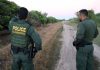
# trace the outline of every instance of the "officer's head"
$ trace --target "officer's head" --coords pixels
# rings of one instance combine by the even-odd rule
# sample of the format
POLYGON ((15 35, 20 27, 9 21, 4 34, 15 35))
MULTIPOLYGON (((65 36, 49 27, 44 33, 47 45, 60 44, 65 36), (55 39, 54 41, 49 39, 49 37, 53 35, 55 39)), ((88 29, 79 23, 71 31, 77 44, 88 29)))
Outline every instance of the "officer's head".
POLYGON ((85 9, 83 9, 79 11, 79 15, 78 15, 80 20, 82 21, 88 17, 88 11, 85 9))
POLYGON ((22 21, 22 19, 26 19, 28 15, 28 10, 26 8, 22 7, 21 7, 18 12, 18 16, 20 20, 21 19, 22 21))

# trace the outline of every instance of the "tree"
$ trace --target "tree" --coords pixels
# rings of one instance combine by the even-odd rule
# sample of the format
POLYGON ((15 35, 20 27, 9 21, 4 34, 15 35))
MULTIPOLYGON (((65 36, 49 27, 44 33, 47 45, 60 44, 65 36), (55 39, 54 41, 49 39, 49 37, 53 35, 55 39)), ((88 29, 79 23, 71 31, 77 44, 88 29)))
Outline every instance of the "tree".
POLYGON ((0 29, 2 30, 3 29, 7 29, 8 25, 9 22, 12 17, 15 16, 19 7, 13 2, 12 2, 5 0, 0 0, 0 29), (1 29, 1 27, 2 27, 2 28, 1 29))
POLYGON ((42 24, 39 16, 37 13, 37 11, 31 11, 29 12, 28 21, 29 21, 35 26, 40 26, 42 24))
MULTIPOLYGON (((10 19, 16 15, 17 15, 18 10, 20 7, 13 2, 11 2, 7 0, 0 0, 0 31, 6 29, 8 29, 8 26, 10 19)), ((32 24, 36 25, 40 25, 43 24, 43 25, 47 24, 47 20, 48 18, 48 22, 49 24, 52 20, 52 22, 58 21, 53 17, 49 18, 47 17, 47 13, 42 13, 38 11, 31 11, 30 10, 28 19, 32 24)))
POLYGON ((47 13, 42 13, 38 11, 31 11, 29 14, 29 22, 30 20, 32 24, 37 25, 42 25, 40 24, 44 25, 48 23, 53 23, 59 21, 54 17, 47 17, 47 13))
POLYGON ((94 11, 95 10, 88 10, 89 16, 89 18, 95 20, 96 18, 94 11))
POLYGON ((99 27, 100 25, 100 13, 97 13, 96 16, 96 22, 99 27))
POLYGON ((58 21, 55 17, 47 17, 47 23, 54 23, 58 21))

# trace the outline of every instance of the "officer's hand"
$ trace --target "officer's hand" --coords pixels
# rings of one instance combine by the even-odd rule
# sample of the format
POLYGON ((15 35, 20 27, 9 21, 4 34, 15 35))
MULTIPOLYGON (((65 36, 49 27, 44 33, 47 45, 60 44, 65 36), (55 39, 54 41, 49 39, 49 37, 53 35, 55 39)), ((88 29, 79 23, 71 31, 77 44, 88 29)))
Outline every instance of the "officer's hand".
POLYGON ((77 41, 75 41, 77 40, 73 41, 73 46, 77 46, 77 41))
POLYGON ((82 41, 83 40, 79 39, 81 40, 77 39, 73 42, 73 46, 79 46, 82 41))
POLYGON ((78 52, 79 48, 77 41, 75 41, 77 40, 73 41, 73 45, 76 49, 78 52))

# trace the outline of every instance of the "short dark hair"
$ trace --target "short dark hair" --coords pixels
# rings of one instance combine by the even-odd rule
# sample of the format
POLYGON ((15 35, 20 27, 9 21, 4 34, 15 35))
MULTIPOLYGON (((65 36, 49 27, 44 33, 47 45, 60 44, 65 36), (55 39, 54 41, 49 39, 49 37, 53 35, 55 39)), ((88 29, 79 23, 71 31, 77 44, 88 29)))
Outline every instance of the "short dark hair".
POLYGON ((21 7, 18 12, 18 15, 19 19, 26 19, 28 15, 28 10, 26 8, 22 7, 21 7))
POLYGON ((79 13, 84 15, 88 17, 88 10, 84 9, 83 9, 79 11, 79 13))

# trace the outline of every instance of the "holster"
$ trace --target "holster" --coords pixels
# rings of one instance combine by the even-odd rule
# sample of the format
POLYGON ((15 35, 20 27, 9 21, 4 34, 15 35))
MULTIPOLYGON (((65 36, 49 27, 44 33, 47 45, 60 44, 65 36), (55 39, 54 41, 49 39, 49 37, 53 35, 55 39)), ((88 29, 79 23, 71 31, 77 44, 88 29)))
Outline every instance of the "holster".
POLYGON ((92 42, 88 42, 84 40, 77 40, 73 42, 73 44, 76 48, 78 51, 80 47, 85 47, 85 45, 92 45, 93 43, 92 42))
POLYGON ((33 46, 31 46, 30 49, 29 57, 32 58, 34 58, 37 52, 36 48, 33 46))

